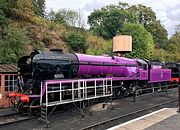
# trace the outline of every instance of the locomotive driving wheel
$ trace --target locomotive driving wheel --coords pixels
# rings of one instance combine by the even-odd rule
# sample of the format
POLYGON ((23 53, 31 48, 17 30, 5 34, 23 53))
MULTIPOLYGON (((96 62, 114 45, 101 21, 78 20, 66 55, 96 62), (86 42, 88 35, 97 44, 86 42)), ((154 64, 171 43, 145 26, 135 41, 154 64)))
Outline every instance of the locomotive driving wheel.
POLYGON ((30 107, 30 112, 31 114, 36 116, 40 116, 41 115, 40 111, 41 113, 40 100, 41 99, 36 98, 38 99, 35 99, 31 102, 30 107))
POLYGON ((114 94, 113 94, 115 99, 125 98, 123 97, 127 96, 127 89, 123 87, 119 88, 117 88, 114 90, 114 94))

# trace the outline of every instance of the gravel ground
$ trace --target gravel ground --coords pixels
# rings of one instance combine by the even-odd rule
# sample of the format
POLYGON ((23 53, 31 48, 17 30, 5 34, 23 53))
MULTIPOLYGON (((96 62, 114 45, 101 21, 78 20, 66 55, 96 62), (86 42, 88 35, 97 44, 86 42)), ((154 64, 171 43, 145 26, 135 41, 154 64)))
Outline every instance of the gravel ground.
MULTIPOLYGON (((125 99, 114 100, 112 103, 112 107, 109 102, 105 107, 106 108, 102 108, 103 104, 103 103, 96 104, 94 105, 90 108, 91 112, 91 115, 87 110, 84 118, 82 118, 80 113, 76 111, 71 112, 71 110, 63 112, 64 113, 57 113, 52 115, 49 120, 50 122, 50 127, 46 129, 46 124, 42 123, 37 119, 32 120, 6 126, 0 127, 1 130, 44 130, 42 129, 49 130, 58 130, 56 129, 63 130, 78 130, 84 127, 97 123, 101 121, 104 121, 110 118, 116 117, 117 116, 122 115, 148 107, 156 105, 160 103, 166 102, 171 100, 177 98, 177 89, 175 89, 171 91, 168 91, 168 93, 165 92, 153 94, 140 96, 138 97, 137 98, 136 102, 132 102, 132 97, 124 98, 125 99)), ((177 107, 177 102, 173 104, 168 107, 177 107)))

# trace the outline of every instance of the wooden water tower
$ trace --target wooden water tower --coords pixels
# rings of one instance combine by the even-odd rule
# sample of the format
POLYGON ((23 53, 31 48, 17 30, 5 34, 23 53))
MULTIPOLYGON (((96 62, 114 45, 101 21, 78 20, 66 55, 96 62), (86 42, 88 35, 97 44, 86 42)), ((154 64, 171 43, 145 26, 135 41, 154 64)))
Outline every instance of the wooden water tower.
POLYGON ((118 35, 114 37, 113 38, 113 53, 115 53, 119 55, 120 56, 122 56, 126 53, 128 53, 132 51, 132 36, 128 35, 118 35))

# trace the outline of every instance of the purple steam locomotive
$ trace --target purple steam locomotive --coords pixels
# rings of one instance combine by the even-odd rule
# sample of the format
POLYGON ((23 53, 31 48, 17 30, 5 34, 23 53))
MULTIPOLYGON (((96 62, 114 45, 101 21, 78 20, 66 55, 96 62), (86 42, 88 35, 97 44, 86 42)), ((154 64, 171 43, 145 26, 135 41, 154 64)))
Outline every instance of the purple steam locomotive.
MULTIPOLYGON (((165 63, 160 62, 156 61, 151 61, 140 59, 132 59, 123 57, 113 56, 98 56, 82 54, 65 53, 61 50, 55 49, 48 51, 33 51, 30 56, 25 56, 19 59, 18 63, 19 73, 18 92, 9 93, 8 97, 12 99, 19 97, 18 103, 22 103, 31 104, 35 98, 36 99, 40 97, 41 89, 41 83, 47 80, 66 80, 75 79, 110 78, 112 79, 113 93, 113 98, 121 98, 128 95, 132 93, 134 87, 138 88, 151 87, 155 85, 159 85, 164 84, 169 82, 171 78, 171 70, 166 68, 165 63)), ((50 100, 54 100, 53 98, 50 100)))

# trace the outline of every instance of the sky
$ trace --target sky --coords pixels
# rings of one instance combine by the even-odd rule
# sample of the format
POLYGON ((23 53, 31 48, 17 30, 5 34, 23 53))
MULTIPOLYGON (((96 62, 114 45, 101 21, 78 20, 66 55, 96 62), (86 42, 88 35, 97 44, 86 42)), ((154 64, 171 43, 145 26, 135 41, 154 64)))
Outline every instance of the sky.
MULTIPOLYGON (((180 24, 180 0, 122 0, 120 1, 122 2, 126 2, 130 4, 130 5, 135 4, 142 4, 152 8, 155 12, 157 16, 157 19, 161 21, 162 25, 167 29, 169 37, 170 36, 172 36, 175 32, 175 25, 176 25, 180 24)), ((48 10, 52 9, 56 11, 63 8, 76 10, 80 9, 83 14, 85 21, 87 21, 87 17, 92 13, 94 9, 98 9, 104 6, 111 4, 116 4, 119 2, 121 2, 118 0, 46 0, 46 6, 47 10, 48 10)))

